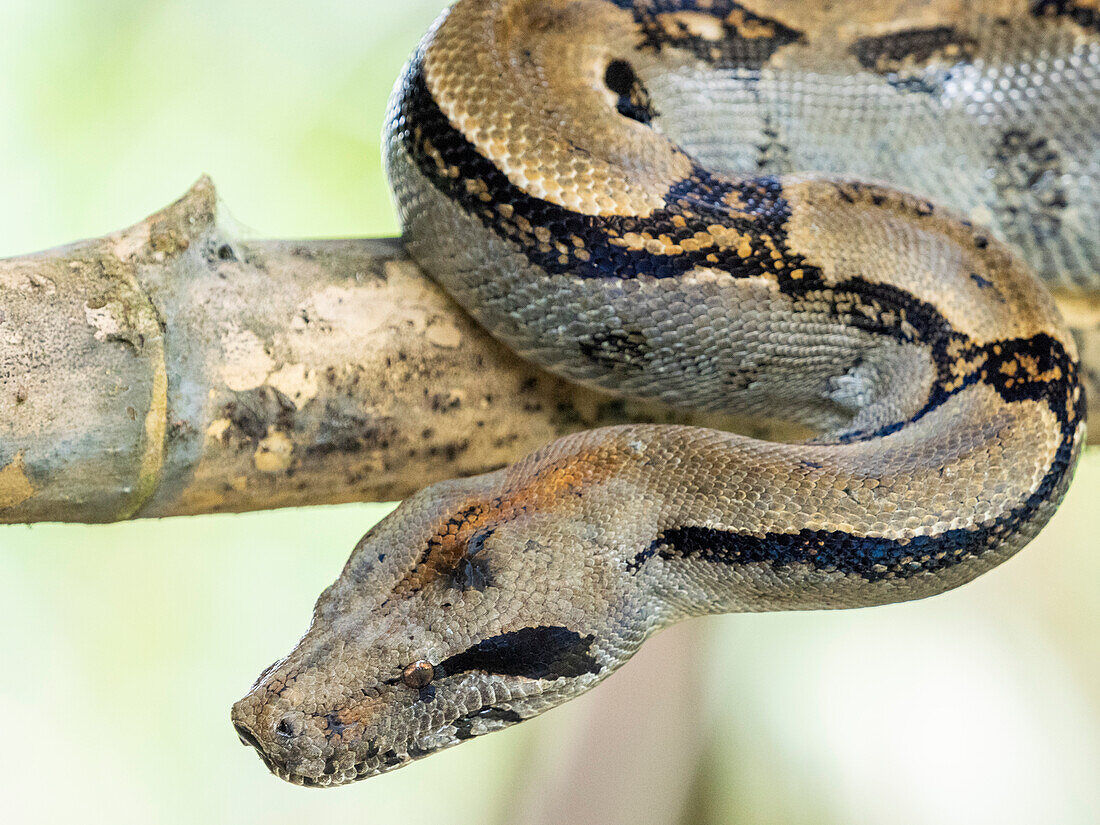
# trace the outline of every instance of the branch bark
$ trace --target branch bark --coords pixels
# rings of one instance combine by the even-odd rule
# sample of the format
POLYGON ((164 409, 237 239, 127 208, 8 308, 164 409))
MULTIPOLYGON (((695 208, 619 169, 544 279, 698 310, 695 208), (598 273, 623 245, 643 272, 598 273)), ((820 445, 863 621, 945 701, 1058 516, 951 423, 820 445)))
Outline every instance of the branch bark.
MULTIPOLYGON (((784 425, 693 414, 617 398, 566 383, 517 359, 483 332, 404 255, 399 240, 248 241, 220 220, 213 184, 204 177, 178 202, 125 231, 43 253, 0 261, 0 522, 70 521, 89 522, 401 498, 430 482, 493 470, 570 431, 632 420, 709 424, 776 439, 800 435, 784 425)), ((1061 303, 1079 338, 1094 406, 1100 397, 1100 302, 1068 295, 1061 303)))

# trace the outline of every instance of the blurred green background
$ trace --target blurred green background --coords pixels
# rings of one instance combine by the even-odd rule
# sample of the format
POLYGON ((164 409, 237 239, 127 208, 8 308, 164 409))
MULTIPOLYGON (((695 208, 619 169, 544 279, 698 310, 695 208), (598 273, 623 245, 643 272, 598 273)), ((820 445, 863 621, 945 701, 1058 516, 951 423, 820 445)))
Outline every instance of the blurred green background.
MULTIPOLYGON (((271 777, 228 725, 228 706, 305 630, 315 596, 336 576, 355 541, 388 508, 368 505, 94 527, 0 527, 0 820, 7 822, 393 822, 473 823, 563 821, 654 823, 1095 824, 1100 805, 1100 452, 1087 454, 1066 504, 1042 536, 1012 562, 959 591, 926 602, 854 612, 721 617, 690 623, 661 635, 607 685, 558 711, 367 782, 325 793, 292 787, 271 777)), ((325 0, 308 4, 270 1, 0 0, 0 256, 25 253, 121 228, 175 199, 201 173, 211 173, 230 212, 259 235, 277 237, 384 235, 396 231, 377 149, 385 101, 403 60, 443 4, 438 0, 325 0)))

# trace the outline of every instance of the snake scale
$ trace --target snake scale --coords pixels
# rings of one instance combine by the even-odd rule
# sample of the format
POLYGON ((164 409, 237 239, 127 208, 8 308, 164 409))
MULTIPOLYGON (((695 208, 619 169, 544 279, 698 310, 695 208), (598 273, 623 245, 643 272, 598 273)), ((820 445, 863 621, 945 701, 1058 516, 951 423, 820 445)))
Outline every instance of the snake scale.
POLYGON ((461 0, 443 15, 416 51, 393 94, 385 137, 386 164, 412 257, 482 325, 521 356, 565 377, 611 391, 690 407, 783 417, 819 433, 805 443, 770 443, 697 426, 625 425, 566 436, 512 466, 482 476, 436 484, 411 497, 362 539, 337 581, 320 596, 309 630, 290 655, 266 669, 231 714, 238 733, 281 778, 310 787, 345 784, 531 717, 591 688, 625 662, 650 634, 685 617, 721 612, 860 607, 920 598, 957 587, 1012 556, 1046 524, 1067 488, 1083 441, 1084 404, 1074 346, 1038 276, 1061 288, 1095 288, 1100 259, 1100 7, 1095 0, 893 0, 875 4, 828 0, 461 0))

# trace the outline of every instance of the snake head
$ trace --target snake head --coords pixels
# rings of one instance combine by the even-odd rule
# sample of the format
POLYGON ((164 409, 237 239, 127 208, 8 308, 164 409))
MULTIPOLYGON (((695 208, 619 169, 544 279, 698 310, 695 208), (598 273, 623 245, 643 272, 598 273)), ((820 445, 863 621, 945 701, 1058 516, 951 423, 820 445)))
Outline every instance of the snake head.
POLYGON ((272 772, 293 784, 333 786, 384 772, 442 748, 523 720, 588 689, 611 670, 628 643, 613 639, 591 617, 609 616, 612 571, 602 569, 598 556, 586 551, 584 519, 559 513, 548 523, 528 490, 506 495, 497 473, 475 479, 437 484, 409 499, 362 538, 338 580, 318 599, 310 628, 292 652, 263 672, 246 697, 234 705, 231 718, 242 741, 254 747, 272 772))

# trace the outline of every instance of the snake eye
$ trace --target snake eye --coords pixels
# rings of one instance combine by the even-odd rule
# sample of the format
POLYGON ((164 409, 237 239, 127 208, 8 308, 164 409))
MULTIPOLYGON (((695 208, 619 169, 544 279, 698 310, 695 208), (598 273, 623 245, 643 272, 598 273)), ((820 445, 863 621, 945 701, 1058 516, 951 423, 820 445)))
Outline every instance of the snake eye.
POLYGON ((415 689, 420 690, 428 686, 434 677, 434 668, 427 660, 418 660, 405 668, 402 674, 402 681, 409 687, 415 689))
POLYGON ((607 67, 604 77, 604 81, 608 89, 619 98, 615 107, 620 114, 643 124, 649 124, 656 114, 652 106, 648 91, 638 78, 631 64, 623 60, 613 60, 607 67))

